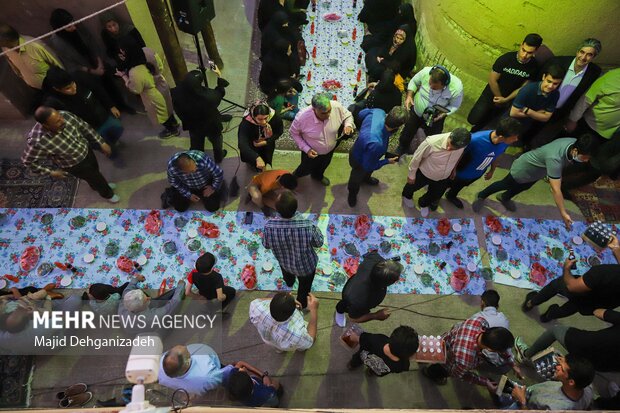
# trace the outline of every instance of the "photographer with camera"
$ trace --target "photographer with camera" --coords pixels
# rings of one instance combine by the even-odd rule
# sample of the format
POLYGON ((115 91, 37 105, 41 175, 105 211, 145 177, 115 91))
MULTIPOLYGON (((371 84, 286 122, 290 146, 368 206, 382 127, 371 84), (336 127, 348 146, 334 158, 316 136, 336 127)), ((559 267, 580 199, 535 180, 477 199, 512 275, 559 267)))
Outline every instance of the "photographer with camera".
POLYGON ((434 135, 441 133, 447 116, 456 112, 461 105, 463 98, 463 86, 461 80, 441 65, 430 67, 425 67, 414 76, 409 83, 405 103, 406 110, 410 110, 410 117, 401 134, 399 141, 398 154, 409 153, 411 142, 420 126, 427 136, 434 135))

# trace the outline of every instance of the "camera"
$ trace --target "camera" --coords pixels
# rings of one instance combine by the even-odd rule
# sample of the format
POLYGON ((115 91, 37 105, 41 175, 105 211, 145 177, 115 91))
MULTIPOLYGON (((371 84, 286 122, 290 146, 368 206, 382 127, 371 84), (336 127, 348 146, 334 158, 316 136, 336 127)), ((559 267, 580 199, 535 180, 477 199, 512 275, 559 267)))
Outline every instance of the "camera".
POLYGON ((444 113, 448 113, 449 111, 447 108, 441 105, 436 104, 426 108, 423 113, 422 117, 427 127, 430 128, 434 125, 434 118, 439 114, 444 113))

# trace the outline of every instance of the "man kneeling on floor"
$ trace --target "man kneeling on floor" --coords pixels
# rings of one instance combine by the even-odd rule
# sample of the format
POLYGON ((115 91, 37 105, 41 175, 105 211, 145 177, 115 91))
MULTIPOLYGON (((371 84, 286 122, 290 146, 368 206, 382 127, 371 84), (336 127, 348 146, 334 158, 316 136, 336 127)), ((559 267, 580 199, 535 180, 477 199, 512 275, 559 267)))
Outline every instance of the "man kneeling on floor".
POLYGON ((276 200, 284 188, 292 191, 296 189, 298 184, 296 176, 285 170, 268 170, 255 175, 247 188, 250 200, 256 205, 262 209, 263 213, 267 216, 271 216, 272 212, 275 208, 276 200))
POLYGON ((373 251, 366 254, 355 275, 349 278, 342 291, 342 298, 336 305, 335 322, 340 327, 345 327, 346 323, 345 313, 348 313, 352 322, 363 323, 372 320, 386 320, 390 315, 387 309, 382 309, 371 313, 371 309, 379 305, 385 297, 387 292, 387 287, 398 281, 403 270, 403 266, 397 261, 384 259, 378 252, 373 251))

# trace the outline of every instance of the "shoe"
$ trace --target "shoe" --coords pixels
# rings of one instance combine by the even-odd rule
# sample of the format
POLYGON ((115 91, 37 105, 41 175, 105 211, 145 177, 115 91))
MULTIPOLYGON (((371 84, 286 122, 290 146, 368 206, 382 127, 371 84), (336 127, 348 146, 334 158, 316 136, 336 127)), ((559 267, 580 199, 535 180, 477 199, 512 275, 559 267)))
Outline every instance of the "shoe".
POLYGON ((349 194, 347 200, 349 207, 353 208, 354 207, 355 207, 357 203, 357 199, 355 195, 349 194))
POLYGON ((558 304, 553 304, 548 307, 548 308, 545 313, 541 314, 539 318, 541 322, 546 323, 551 321, 556 318, 555 317, 551 317, 550 313, 559 309, 560 308, 558 304))
POLYGON ((221 163, 226 156, 228 152, 225 148, 223 151, 222 149, 222 155, 221 159, 214 159, 217 164, 221 163))
POLYGON ((180 128, 178 124, 171 129, 165 128, 157 135, 161 139, 166 139, 171 138, 171 137, 180 135, 180 128))
POLYGON ((335 314, 335 319, 336 325, 342 328, 344 328, 346 325, 346 318, 344 313, 340 313, 336 311, 335 314))
POLYGON ((438 376, 434 375, 429 372, 429 367, 431 366, 424 366, 421 371, 423 375, 437 385, 445 385, 447 382, 447 377, 443 376, 438 376))
POLYGON ((66 397, 59 401, 59 408, 72 408, 79 407, 83 406, 91 400, 93 396, 91 392, 83 392, 76 395, 66 397))
POLYGON ((501 195, 497 195, 496 198, 506 209, 507 210, 511 212, 515 212, 517 210, 516 205, 513 200, 508 199, 504 199, 501 195))
POLYGON ((373 186, 375 186, 379 184, 379 180, 378 179, 374 177, 371 177, 366 180, 365 181, 366 184, 373 186))
POLYGON ((56 288, 56 284, 54 283, 49 283, 44 286, 43 289, 49 292, 56 288))
POLYGON ((324 186, 328 186, 330 185, 330 181, 327 177, 323 177, 320 181, 320 183, 324 186))
POLYGON ((609 393, 609 397, 614 397, 620 392, 620 388, 616 382, 612 381, 611 380, 608 384, 607 388, 609 393))
POLYGON ((78 394, 83 393, 87 391, 87 385, 84 383, 77 383, 67 387, 64 391, 56 393, 56 398, 60 400, 64 399, 68 397, 77 395, 78 394))
POLYGON ((472 204, 472 210, 476 213, 478 213, 481 209, 485 202, 485 199, 483 198, 478 197, 472 204))
POLYGON ((402 200, 403 204, 408 208, 414 208, 415 205, 414 204, 413 200, 405 197, 403 195, 402 200))
POLYGON ((47 295, 53 300, 57 299, 61 299, 65 297, 64 296, 62 293, 54 292, 48 292, 47 295))
POLYGON ((117 184, 115 183, 108 182, 108 186, 113 190, 117 188, 117 184))
POLYGON ((107 400, 103 400, 103 401, 98 399, 96 400, 95 407, 119 407, 123 405, 123 404, 117 401, 115 397, 107 400))
POLYGON ((456 197, 454 196, 450 196, 446 195, 446 199, 453 205, 459 209, 463 209, 464 207, 464 205, 462 201, 456 197))
POLYGON ((525 355, 525 353, 529 348, 530 347, 526 344, 521 336, 517 336, 514 347, 515 349, 514 356, 515 354, 515 359, 519 364, 523 364, 529 360, 525 355))
POLYGON ((422 207, 420 211, 421 216, 424 218, 428 217, 430 211, 429 207, 422 207))
POLYGON ((437 210, 438 208, 438 202, 434 203, 431 203, 429 206, 430 211, 434 211, 433 212, 437 210))
POLYGON ((115 204, 119 202, 120 201, 120 197, 116 194, 114 194, 112 198, 107 199, 108 201, 109 202, 115 204))
POLYGON ((222 114, 221 117, 221 121, 224 122, 230 122, 232 120, 233 116, 230 114, 222 114))
POLYGON ((537 291, 530 291, 526 296, 524 301, 521 306, 522 311, 524 312, 528 312, 534 308, 534 305, 530 303, 531 304, 527 304, 533 299, 533 297, 537 295, 537 291))

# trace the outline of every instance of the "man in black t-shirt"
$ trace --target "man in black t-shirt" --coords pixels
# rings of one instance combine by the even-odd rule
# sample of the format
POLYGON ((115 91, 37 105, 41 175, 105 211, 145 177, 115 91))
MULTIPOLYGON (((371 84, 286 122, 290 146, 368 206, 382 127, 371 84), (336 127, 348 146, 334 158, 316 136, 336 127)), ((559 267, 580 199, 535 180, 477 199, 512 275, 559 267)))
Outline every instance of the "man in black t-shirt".
POLYGON ((371 320, 384 320, 389 317, 389 313, 385 308, 371 314, 371 309, 379 305, 383 300, 387 292, 387 287, 398 281, 403 270, 403 265, 393 260, 386 260, 374 251, 366 254, 357 271, 346 283, 342 292, 342 298, 337 304, 335 318, 336 324, 343 328, 346 324, 345 313, 349 314, 351 321, 361 323, 371 320))
POLYGON ((538 65, 533 56, 542 43, 542 37, 534 32, 526 36, 518 52, 509 52, 499 57, 495 62, 489 77, 488 83, 477 101, 472 108, 468 116, 468 121, 472 126, 472 133, 483 129, 492 119, 500 115, 509 107, 511 102, 516 96, 520 88, 529 80, 537 77, 538 65))
POLYGON ((411 327, 401 325, 395 329, 389 337, 385 335, 381 334, 362 333, 359 337, 355 336, 351 336, 353 343, 359 341, 359 350, 352 357, 347 366, 350 371, 364 364, 368 368, 369 372, 377 376, 384 376, 390 373, 400 373, 408 370, 410 365, 410 359, 417 352, 419 344, 418 333, 411 327))
MULTIPOLYGON (((583 315, 592 315, 595 309, 612 309, 620 306, 620 264, 605 264, 594 266, 580 277, 573 276, 571 272, 571 266, 577 261, 568 259, 564 264, 563 276, 556 278, 538 292, 533 291, 527 294, 522 307, 523 311, 528 311, 552 298, 557 294, 565 296, 569 300, 561 306, 553 303, 539 319, 543 322, 547 322, 552 320, 569 316, 578 312, 583 315)), ((616 259, 620 263, 620 246, 617 237, 613 236, 608 246, 612 251, 616 259)))
POLYGON ((236 290, 232 287, 224 285, 222 275, 213 270, 216 260, 215 256, 210 253, 205 253, 196 260, 195 267, 196 269, 188 275, 188 282, 186 286, 186 295, 194 297, 203 297, 208 300, 217 300, 222 303, 222 308, 224 308, 235 298, 236 290), (192 285, 197 288, 198 294, 192 293, 192 285))

